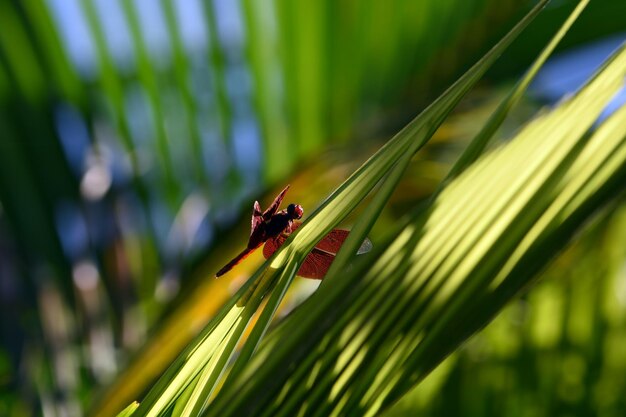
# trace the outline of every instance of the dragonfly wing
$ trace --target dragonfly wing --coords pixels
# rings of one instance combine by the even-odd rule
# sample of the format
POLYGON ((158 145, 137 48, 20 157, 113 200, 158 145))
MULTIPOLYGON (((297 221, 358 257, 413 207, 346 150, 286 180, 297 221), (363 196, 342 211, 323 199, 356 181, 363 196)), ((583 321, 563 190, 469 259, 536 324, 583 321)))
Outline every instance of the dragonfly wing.
POLYGON ((329 234, 324 237, 315 247, 327 253, 336 254, 339 250, 339 249, 349 234, 349 231, 340 229, 333 229, 329 234))
POLYGON ((251 220, 251 229, 250 236, 258 226, 259 224, 263 222, 263 216, 262 218, 263 213, 262 213, 260 205, 258 201, 255 201, 253 208, 253 212, 251 220))
POLYGON ((297 274, 299 276, 306 278, 319 279, 323 279, 327 272, 335 257, 333 254, 320 250, 316 247, 306 257, 297 274))
MULTIPOLYGON (((322 279, 326 274, 335 257, 335 255, 349 234, 349 231, 340 229, 334 229, 318 243, 305 259, 298 272, 297 275, 305 278, 322 279)), ((263 251, 264 258, 269 258, 285 241, 288 235, 282 234, 270 240, 266 241, 263 251)), ((369 251, 372 246, 371 242, 367 238, 359 249, 358 253, 363 253, 369 251)), ((294 222, 292 227, 292 231, 298 228, 301 224, 294 222)))
POLYGON ((266 241, 263 250, 263 255, 267 260, 271 257, 286 240, 286 236, 282 235, 270 239, 266 241))
POLYGON ((290 186, 291 185, 287 185, 276 197, 273 202, 263 213, 263 217, 265 220, 269 220, 277 211, 282 202, 283 199, 290 186))
MULTIPOLYGON (((340 229, 334 229, 315 246, 324 251, 334 254, 336 254, 348 236, 351 231, 340 229)), ((365 238, 358 250, 356 254, 362 254, 368 252, 372 249, 372 242, 367 238, 365 238)))
POLYGON ((372 242, 367 238, 365 238, 365 239, 359 248, 357 252, 357 255, 363 254, 368 252, 372 250, 373 246, 372 242))
POLYGON ((306 278, 321 279, 325 276, 337 253, 349 234, 349 231, 341 229, 334 229, 321 240, 306 258, 299 271, 298 275, 306 278))
MULTIPOLYGON (((326 273, 334 257, 334 255, 318 249, 314 248, 312 252, 306 257, 297 274, 299 276, 307 278, 322 279, 326 273)), ((282 234, 266 241, 263 250, 263 254, 266 259, 270 258, 284 243, 289 235, 282 234)))

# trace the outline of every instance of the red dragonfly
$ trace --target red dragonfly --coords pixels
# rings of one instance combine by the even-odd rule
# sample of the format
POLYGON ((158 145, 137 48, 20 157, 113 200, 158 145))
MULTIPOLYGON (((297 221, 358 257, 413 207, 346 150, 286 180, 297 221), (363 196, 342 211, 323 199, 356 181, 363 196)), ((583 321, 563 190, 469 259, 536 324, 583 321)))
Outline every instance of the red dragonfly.
MULTIPOLYGON (((216 273, 216 277, 224 275, 256 249, 265 243, 263 254, 267 260, 285 241, 289 235, 302 224, 296 220, 301 219, 303 214, 303 206, 291 203, 286 209, 278 211, 284 197, 289 188, 288 184, 277 196, 269 207, 263 213, 258 201, 254 202, 251 224, 251 232, 247 246, 244 250, 216 273)), ((318 243, 305 259, 296 275, 307 278, 321 279, 325 276, 339 249, 349 234, 348 230, 334 229, 318 243)), ((358 253, 364 253, 370 250, 373 244, 367 238, 361 246, 358 253)))

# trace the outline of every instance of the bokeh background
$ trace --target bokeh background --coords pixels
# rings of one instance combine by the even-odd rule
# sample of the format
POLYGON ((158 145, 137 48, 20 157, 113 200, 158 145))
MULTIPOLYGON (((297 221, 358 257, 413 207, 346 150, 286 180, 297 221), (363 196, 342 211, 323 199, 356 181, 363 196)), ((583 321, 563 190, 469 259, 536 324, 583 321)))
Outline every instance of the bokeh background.
MULTIPOLYGON (((213 280, 213 273, 246 243, 251 202, 258 198, 264 204, 287 183, 292 183, 287 200, 300 202, 309 212, 353 170, 479 58, 534 3, 527 1, 472 0, 297 2, 285 0, 0 0, 0 416, 81 416, 90 411, 104 416, 137 398, 259 262, 259 254, 224 279, 213 280)), ((619 416, 626 410, 626 215, 622 201, 601 214, 547 272, 542 284, 513 305, 394 408, 389 415, 619 416)), ((417 158, 370 236, 374 243, 392 223, 432 191, 460 151, 573 8, 574 1, 555 1, 539 16, 417 158)), ((499 134, 504 140, 539 108, 575 90, 626 36, 626 1, 602 0, 591 3, 534 84, 528 97, 510 116, 499 134)), ((284 308, 285 313, 316 287, 315 283, 299 279, 284 308)))

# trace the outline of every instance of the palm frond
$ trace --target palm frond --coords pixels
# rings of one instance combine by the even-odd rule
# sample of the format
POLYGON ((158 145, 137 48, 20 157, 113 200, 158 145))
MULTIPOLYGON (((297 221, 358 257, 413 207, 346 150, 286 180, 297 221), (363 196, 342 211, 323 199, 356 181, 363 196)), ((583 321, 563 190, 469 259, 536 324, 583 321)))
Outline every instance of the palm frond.
POLYGON ((530 123, 508 144, 484 156, 445 188, 426 213, 420 212, 388 242, 378 246, 373 255, 355 263, 352 270, 342 271, 340 278, 321 288, 274 331, 270 333, 248 365, 233 383, 220 392, 203 415, 313 415, 346 414, 374 415, 391 404, 426 375, 472 333, 486 324, 509 300, 530 283, 534 277, 593 213, 613 198, 621 188, 626 172, 626 138, 622 127, 626 119, 626 107, 622 109, 595 130, 589 131, 609 100, 622 85, 626 70, 626 47, 622 47, 588 85, 572 99, 530 123))

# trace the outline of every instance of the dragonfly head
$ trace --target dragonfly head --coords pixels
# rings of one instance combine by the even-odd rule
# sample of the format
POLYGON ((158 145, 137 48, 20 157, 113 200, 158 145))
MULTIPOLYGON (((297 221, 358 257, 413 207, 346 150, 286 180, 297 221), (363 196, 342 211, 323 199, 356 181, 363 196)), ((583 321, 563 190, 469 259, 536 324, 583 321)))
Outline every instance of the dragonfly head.
POLYGON ((303 209, 301 205, 295 204, 290 204, 287 208, 287 212, 291 219, 295 219, 297 220, 302 218, 303 214, 303 209))

